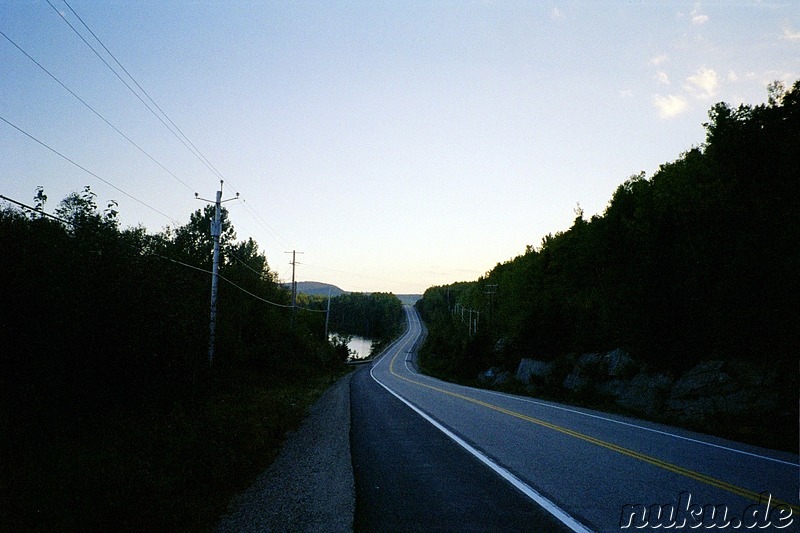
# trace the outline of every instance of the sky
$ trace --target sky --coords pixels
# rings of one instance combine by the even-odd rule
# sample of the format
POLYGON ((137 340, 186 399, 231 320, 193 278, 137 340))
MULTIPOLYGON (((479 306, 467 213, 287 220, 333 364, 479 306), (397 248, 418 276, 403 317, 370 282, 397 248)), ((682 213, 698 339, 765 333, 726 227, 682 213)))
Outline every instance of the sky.
POLYGON ((282 280, 291 280, 290 251, 297 250, 297 279, 332 283, 347 291, 421 293, 428 287, 475 279, 540 243, 545 235, 569 229, 580 206, 586 217, 603 213, 617 185, 643 170, 649 178, 663 164, 704 143, 708 109, 717 102, 757 105, 767 100, 767 84, 781 79, 788 87, 800 78, 800 3, 794 1, 420 1, 162 1, 0 0, 0 194, 30 204, 38 186, 43 186, 51 213, 65 196, 90 185, 101 207, 115 199, 123 227, 142 225, 151 233, 186 224, 191 213, 205 205, 194 196, 213 200, 223 178, 223 199, 240 197, 225 204, 240 241, 252 237, 282 280), (164 124, 175 124, 185 137, 183 141, 164 124))

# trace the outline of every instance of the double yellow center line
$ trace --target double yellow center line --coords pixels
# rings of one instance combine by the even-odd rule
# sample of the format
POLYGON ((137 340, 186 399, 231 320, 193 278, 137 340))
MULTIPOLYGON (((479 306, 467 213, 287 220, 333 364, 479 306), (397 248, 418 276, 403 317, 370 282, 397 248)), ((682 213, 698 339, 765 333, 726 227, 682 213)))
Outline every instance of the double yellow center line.
MULTIPOLYGON (((720 489, 759 503, 763 500, 762 494, 715 478, 612 443, 536 418, 468 396, 414 380, 399 374, 394 369, 395 361, 401 352, 399 350, 390 361, 390 373, 394 376, 409 383, 460 399, 527 422, 538 425, 624 455, 720 489)), ((787 506, 795 512, 800 512, 800 506, 773 499, 772 504, 787 506)))

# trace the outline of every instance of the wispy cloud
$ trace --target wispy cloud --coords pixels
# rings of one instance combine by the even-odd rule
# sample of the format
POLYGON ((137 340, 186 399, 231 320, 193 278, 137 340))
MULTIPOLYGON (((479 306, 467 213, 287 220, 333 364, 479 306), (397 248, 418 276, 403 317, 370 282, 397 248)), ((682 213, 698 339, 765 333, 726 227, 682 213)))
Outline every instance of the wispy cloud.
POLYGON ((792 29, 787 23, 783 29, 783 33, 782 38, 783 40, 794 41, 800 41, 800 32, 792 30, 792 29))
POLYGON ((634 96, 634 91, 630 89, 622 89, 624 90, 620 90, 618 94, 622 98, 630 98, 634 96))
POLYGON ((556 7, 555 7, 550 10, 550 18, 554 20, 566 18, 564 14, 561 10, 556 7))
POLYGON ((656 73, 655 78, 658 82, 659 83, 663 85, 669 85, 670 81, 668 75, 663 71, 660 70, 656 73))
POLYGON ((683 97, 674 95, 660 96, 662 95, 655 95, 654 100, 654 105, 658 111, 661 118, 668 119, 679 115, 688 109, 688 105, 686 101, 683 97))
POLYGON ((696 3, 694 9, 690 12, 691 22, 694 26, 699 26, 705 23, 709 20, 708 16, 700 12, 700 3, 696 3))
POLYGON ((649 63, 652 65, 657 66, 667 61, 669 56, 665 53, 650 59, 649 63))
POLYGON ((719 86, 719 78, 714 70, 703 67, 697 71, 695 75, 688 77, 683 87, 686 91, 698 98, 710 98, 716 96, 719 86))

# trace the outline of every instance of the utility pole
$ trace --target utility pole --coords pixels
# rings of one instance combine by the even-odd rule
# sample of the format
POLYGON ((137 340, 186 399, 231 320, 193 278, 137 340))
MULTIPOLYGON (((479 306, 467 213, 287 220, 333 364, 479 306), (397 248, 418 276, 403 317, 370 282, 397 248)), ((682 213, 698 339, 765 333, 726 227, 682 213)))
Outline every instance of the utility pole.
MULTIPOLYGON (((235 198, 230 198, 226 200, 222 200, 223 181, 220 179, 220 189, 216 192, 215 209, 215 214, 214 219, 211 223, 211 234, 213 241, 212 279, 211 290, 210 329, 208 357, 209 367, 212 365, 215 349, 215 335, 217 312, 218 278, 220 247, 221 223, 221 203, 236 199, 240 196, 237 191, 235 198)), ((207 202, 211 202, 211 200, 200 198, 198 193, 195 193, 195 197, 200 200, 207 202)))
POLYGON ((331 303, 331 290, 329 287, 328 293, 327 308, 326 312, 325 331, 325 339, 327 342, 328 338, 329 318, 331 303))
POLYGON ((292 253, 292 260, 290 264, 292 265, 292 315, 291 322, 293 326, 294 320, 294 316, 296 312, 296 304, 297 288, 295 276, 296 267, 296 254, 303 254, 303 252, 298 252, 294 249, 293 251, 284 253, 292 253))
POLYGON ((493 331, 493 320, 494 316, 493 309, 493 304, 494 296, 497 292, 498 288, 498 284, 488 284, 484 287, 486 287, 485 294, 490 295, 489 315, 488 319, 489 323, 490 335, 493 331))

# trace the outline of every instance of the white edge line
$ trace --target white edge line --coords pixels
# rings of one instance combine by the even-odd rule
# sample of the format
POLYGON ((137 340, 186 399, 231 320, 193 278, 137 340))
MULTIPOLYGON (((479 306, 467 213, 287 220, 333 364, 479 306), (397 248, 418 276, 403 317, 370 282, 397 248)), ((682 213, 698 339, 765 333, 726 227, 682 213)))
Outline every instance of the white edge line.
POLYGON ((372 379, 413 410, 456 443, 478 459, 540 506, 573 531, 591 533, 591 531, 548 499, 540 494, 507 470, 493 462, 489 458, 442 425, 380 381, 370 372, 372 379))
MULTIPOLYGON (((472 390, 532 404, 568 412, 646 431, 702 445, 716 448, 743 455, 787 465, 794 467, 800 467, 800 464, 746 451, 733 448, 717 444, 639 425, 585 412, 578 410, 532 399, 485 389, 480 389, 472 387, 466 387, 472 390)), ((422 377, 430 377, 419 373, 410 368, 406 359, 406 368, 411 374, 422 377)))
POLYGON ((733 448, 676 434, 610 418, 544 402, 517 396, 484 389, 475 389, 491 394, 551 408, 602 420, 651 432, 711 447, 717 448, 736 453, 783 464, 795 467, 800 466, 800 464, 746 451, 733 448))
MULTIPOLYGON (((576 532, 591 533, 591 531, 551 501, 536 491, 506 469, 495 463, 482 453, 393 390, 377 379, 373 373, 376 366, 388 355, 395 344, 399 344, 406 334, 387 348, 370 370, 370 375, 373 380, 439 430, 452 440, 494 471, 570 529, 576 532)), ((407 333, 411 332, 411 325, 407 333)), ((407 339, 404 344, 408 343, 407 339)))

